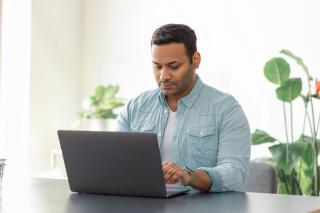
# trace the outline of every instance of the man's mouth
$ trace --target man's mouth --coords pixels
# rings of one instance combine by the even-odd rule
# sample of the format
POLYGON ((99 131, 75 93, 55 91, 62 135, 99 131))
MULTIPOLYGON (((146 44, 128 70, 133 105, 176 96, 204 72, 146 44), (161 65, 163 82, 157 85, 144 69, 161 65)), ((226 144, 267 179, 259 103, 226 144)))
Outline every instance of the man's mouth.
POLYGON ((164 82, 160 83, 160 89, 165 90, 171 89, 174 85, 173 83, 167 83, 164 82))

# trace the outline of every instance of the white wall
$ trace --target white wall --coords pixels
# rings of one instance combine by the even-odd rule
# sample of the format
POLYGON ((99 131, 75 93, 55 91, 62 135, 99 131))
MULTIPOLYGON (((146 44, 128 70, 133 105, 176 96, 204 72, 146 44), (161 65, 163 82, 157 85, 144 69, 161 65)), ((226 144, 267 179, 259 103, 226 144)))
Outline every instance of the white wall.
POLYGON ((50 149, 59 147, 56 130, 61 129, 70 128, 75 118, 75 114, 79 109, 81 92, 82 72, 82 2, 81 0, 32 0, 32 28, 31 67, 30 130, 30 157, 34 172, 40 171, 49 168, 49 157, 50 149))
POLYGON ((8 165, 6 169, 14 179, 20 175, 23 176, 26 174, 28 166, 27 150, 29 131, 28 133, 29 121, 29 90, 30 86, 29 82, 30 70, 30 40, 31 33, 30 29, 31 25, 31 0, 3 0, 1 4, 1 55, 0 100, 0 158, 7 158, 8 165), (21 167, 24 163, 25 165, 21 167))
MULTIPOLYGON (((280 139, 284 140, 282 105, 275 97, 274 91, 275 87, 265 80, 262 70, 265 62, 272 57, 277 56, 281 49, 286 48, 303 57, 313 75, 320 77, 319 51, 320 47, 319 11, 320 2, 316 0, 303 1, 295 0, 261 0, 257 1, 247 0, 232 0, 218 1, 164 0, 160 1, 140 0, 127 1, 123 0, 114 1, 110 0, 84 0, 84 94, 85 98, 98 83, 113 83, 120 84, 122 97, 130 98, 143 91, 155 87, 152 75, 149 41, 153 32, 158 26, 168 23, 186 23, 196 30, 198 38, 198 48, 202 55, 202 63, 198 72, 206 83, 234 95, 242 105, 248 117, 252 130, 257 128, 264 129, 280 139)), ((302 124, 302 104, 298 101, 294 106, 295 114, 299 114, 296 118, 295 128, 300 131, 302 124)), ((252 154, 253 158, 269 154, 264 147, 254 147, 252 154)), ((295 69, 295 75, 300 75, 303 71, 295 69)))

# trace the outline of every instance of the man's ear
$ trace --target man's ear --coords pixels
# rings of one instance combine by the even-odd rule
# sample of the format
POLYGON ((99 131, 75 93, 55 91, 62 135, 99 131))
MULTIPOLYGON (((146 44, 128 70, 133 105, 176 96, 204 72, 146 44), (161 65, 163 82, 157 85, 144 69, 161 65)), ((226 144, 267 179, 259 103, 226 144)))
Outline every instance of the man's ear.
POLYGON ((195 69, 199 68, 200 63, 201 61, 201 57, 200 53, 196 51, 193 55, 192 58, 193 65, 195 69))

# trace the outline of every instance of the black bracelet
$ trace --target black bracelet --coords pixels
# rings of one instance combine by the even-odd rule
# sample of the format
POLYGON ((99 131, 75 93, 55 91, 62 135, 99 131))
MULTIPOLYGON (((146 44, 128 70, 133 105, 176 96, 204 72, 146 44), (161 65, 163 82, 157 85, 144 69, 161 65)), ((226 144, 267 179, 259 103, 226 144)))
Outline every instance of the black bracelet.
POLYGON ((184 168, 190 176, 190 180, 188 184, 186 184, 190 186, 194 185, 195 179, 195 171, 191 169, 188 167, 184 167, 184 168))

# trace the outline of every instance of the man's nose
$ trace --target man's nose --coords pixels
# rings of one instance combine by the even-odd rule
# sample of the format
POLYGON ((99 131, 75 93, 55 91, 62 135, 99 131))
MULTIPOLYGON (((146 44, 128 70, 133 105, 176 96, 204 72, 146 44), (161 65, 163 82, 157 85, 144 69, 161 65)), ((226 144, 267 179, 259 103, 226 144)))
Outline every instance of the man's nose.
POLYGON ((171 79, 171 77, 169 71, 164 67, 161 71, 160 75, 160 79, 158 80, 162 81, 165 81, 171 79))

